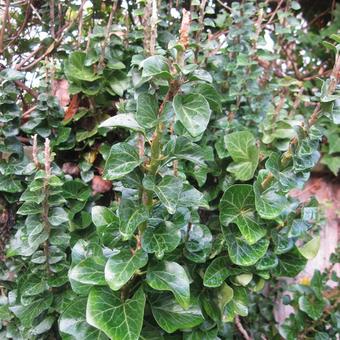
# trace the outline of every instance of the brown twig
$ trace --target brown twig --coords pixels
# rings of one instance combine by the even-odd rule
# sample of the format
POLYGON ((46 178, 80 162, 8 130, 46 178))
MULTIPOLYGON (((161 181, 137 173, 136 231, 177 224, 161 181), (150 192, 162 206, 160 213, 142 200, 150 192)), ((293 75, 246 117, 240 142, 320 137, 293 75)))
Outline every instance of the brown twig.
POLYGON ((105 36, 101 49, 101 53, 100 58, 98 63, 98 67, 101 68, 102 68, 104 63, 105 57, 105 50, 109 42, 110 35, 113 18, 115 12, 117 8, 117 1, 115 1, 112 6, 108 21, 107 23, 105 36))
POLYGON ((3 11, 2 24, 1 30, 0 33, 0 53, 3 53, 4 51, 3 45, 5 32, 6 28, 6 25, 7 19, 9 15, 9 10, 10 0, 6 0, 5 7, 3 11))
POLYGON ((223 7, 229 11, 232 11, 232 8, 227 5, 220 0, 217 0, 218 3, 223 7))
POLYGON ((252 337, 249 336, 247 332, 244 328, 240 320, 240 317, 237 315, 236 314, 235 320, 235 324, 238 330, 241 334, 245 340, 252 340, 252 337))
POLYGON ((270 25, 274 18, 281 6, 284 0, 280 0, 280 1, 277 5, 275 9, 271 15, 269 20, 267 21, 266 25, 270 25))
POLYGON ((7 44, 6 48, 10 46, 18 39, 20 35, 23 31, 27 25, 31 16, 32 12, 32 10, 30 6, 31 0, 28 0, 25 15, 25 17, 22 24, 18 30, 15 34, 15 36, 11 38, 11 41, 7 44))
POLYGON ((52 38, 55 39, 55 5, 54 0, 50 0, 50 20, 51 20, 50 24, 51 34, 52 38))

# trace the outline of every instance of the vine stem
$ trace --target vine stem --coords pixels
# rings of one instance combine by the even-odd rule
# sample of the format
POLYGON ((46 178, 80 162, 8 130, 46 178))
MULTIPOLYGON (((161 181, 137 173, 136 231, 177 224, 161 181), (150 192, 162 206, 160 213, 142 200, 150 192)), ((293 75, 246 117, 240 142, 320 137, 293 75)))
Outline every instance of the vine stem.
POLYGON ((239 316, 237 315, 235 318, 235 324, 238 330, 242 335, 245 340, 253 340, 253 338, 252 337, 248 335, 247 331, 245 329, 242 324, 239 316))
MULTIPOLYGON (((42 203, 43 207, 43 211, 42 216, 44 224, 44 228, 47 233, 49 238, 51 227, 48 219, 49 211, 49 206, 48 202, 49 192, 48 184, 51 173, 51 155, 50 140, 46 137, 44 155, 45 153, 45 175, 43 189, 43 194, 44 198, 42 203)), ((48 275, 52 275, 51 269, 49 265, 49 243, 48 238, 44 243, 44 254, 46 258, 46 268, 48 275)))

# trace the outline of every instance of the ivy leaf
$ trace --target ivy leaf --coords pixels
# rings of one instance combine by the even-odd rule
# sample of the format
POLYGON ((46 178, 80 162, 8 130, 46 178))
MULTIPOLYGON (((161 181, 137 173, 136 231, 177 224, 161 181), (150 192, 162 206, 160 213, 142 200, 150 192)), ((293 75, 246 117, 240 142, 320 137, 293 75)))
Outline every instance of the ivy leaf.
POLYGON ((233 160, 233 163, 230 164, 227 169, 229 172, 233 173, 236 179, 243 181, 247 181, 253 177, 258 164, 259 158, 259 153, 254 136, 248 131, 241 131, 229 134, 226 138, 226 147, 229 153, 233 160))
POLYGON ((51 294, 44 296, 33 301, 33 302, 26 305, 17 305, 11 306, 9 307, 10 311, 14 313, 17 318, 19 318, 22 323, 23 326, 28 327, 32 327, 33 320, 50 307, 53 301, 53 297, 51 294))
POLYGON ((222 228, 226 243, 227 243, 228 253, 231 261, 235 264, 241 266, 250 266, 255 264, 258 260, 264 256, 268 248, 269 244, 269 239, 262 239, 255 243, 251 245, 236 236, 235 238, 235 233, 228 228, 222 228))
POLYGON ((202 83, 201 83, 194 87, 194 92, 196 92, 204 96, 205 98, 209 103, 211 109, 216 112, 221 112, 222 108, 221 103, 221 97, 220 95, 213 86, 208 84, 202 83))
POLYGON ((171 78, 169 67, 167 61, 164 57, 157 55, 149 57, 142 62, 141 66, 143 67, 142 76, 146 78, 150 77, 154 77, 156 76, 167 79, 171 78))
POLYGON ((320 246, 320 236, 317 236, 312 239, 304 245, 302 247, 298 247, 299 252, 307 259, 310 260, 317 256, 320 246))
POLYGON ((0 191, 5 192, 13 193, 20 192, 24 190, 24 188, 20 180, 15 179, 10 176, 5 176, 1 175, 0 180, 0 191))
POLYGON ((162 261, 149 265, 146 278, 147 283, 154 289, 164 291, 171 291, 174 295, 177 302, 185 309, 189 307, 190 303, 190 286, 189 279, 184 268, 175 262, 166 261, 162 261))
POLYGON ((146 265, 148 261, 148 255, 142 250, 138 250, 133 254, 131 254, 130 250, 124 249, 117 254, 110 257, 105 266, 105 279, 110 288, 115 291, 118 290, 126 284, 134 274, 136 270, 146 265))
POLYGON ((183 185, 182 179, 174 176, 167 175, 162 178, 162 180, 154 187, 154 191, 159 199, 166 208, 170 214, 174 214, 176 211, 176 207, 180 197, 182 191, 183 185))
POLYGON ((256 209, 260 216, 265 219, 274 219, 278 217, 283 211, 287 207, 288 203, 286 196, 282 193, 278 187, 276 181, 274 184, 270 184, 269 187, 264 189, 262 186, 263 181, 266 179, 269 174, 269 170, 260 170, 257 178, 253 186, 255 195, 255 203, 256 209))
POLYGON ((160 224, 162 225, 156 227, 148 226, 146 230, 144 231, 142 239, 142 247, 146 252, 151 253, 155 253, 156 257, 160 259, 165 255, 163 254, 169 253, 176 249, 179 244, 181 240, 181 234, 180 230, 171 225, 160 224))
POLYGON ((307 261, 300 253, 296 247, 295 246, 292 250, 278 257, 279 259, 279 263, 277 267, 273 269, 273 272, 278 276, 294 277, 302 271, 305 266, 307 262, 307 261))
POLYGON ((120 293, 111 291, 109 288, 103 287, 95 287, 91 289, 88 298, 86 312, 86 321, 91 325, 103 331, 110 339, 119 340, 138 340, 142 327, 144 314, 144 310, 146 298, 142 289, 138 290, 131 299, 128 299, 123 302, 120 297, 120 293))
POLYGON ((59 321, 59 327, 60 331, 66 334, 71 335, 76 338, 87 340, 96 339, 100 340, 104 340, 108 339, 104 333, 89 325, 86 321, 86 306, 87 298, 81 297, 75 299, 69 304, 61 315, 59 321))
POLYGON ((203 282, 204 286, 209 287, 217 287, 221 286, 225 279, 230 275, 230 270, 226 267, 229 265, 228 258, 229 257, 223 256, 215 259, 210 263, 206 270, 204 275, 203 282))
POLYGON ((67 214, 65 210, 63 208, 59 207, 54 207, 51 212, 50 216, 48 218, 49 221, 52 226, 58 226, 66 222, 68 222, 69 219, 67 214))
POLYGON ((153 95, 147 93, 143 93, 138 96, 137 103, 137 107, 136 118, 139 124, 144 127, 147 128, 152 128, 156 126, 157 125, 158 107, 158 103, 156 99, 153 95))
POLYGON ((69 274, 69 279, 85 284, 90 285, 105 285, 106 283, 104 276, 105 259, 101 257, 96 256, 92 256, 85 259, 80 262, 72 268, 70 269, 69 274))
POLYGON ((188 329, 192 328, 201 324, 204 320, 201 310, 198 304, 192 303, 187 309, 183 309, 171 296, 164 296, 159 299, 151 305, 153 315, 155 319, 159 326, 167 332, 172 333, 179 329, 188 329))
POLYGON ((139 165, 140 165, 142 161, 139 157, 137 150, 132 146, 126 143, 122 142, 123 143, 118 143, 112 146, 109 156, 105 164, 104 171, 104 178, 110 180, 114 180, 122 177, 126 175, 139 165))
POLYGON ((210 229, 206 226, 202 224, 192 224, 188 231, 188 235, 187 239, 185 243, 185 248, 184 255, 189 259, 194 262, 200 263, 204 263, 208 257, 210 253, 212 246, 212 235, 210 229))
POLYGON ((93 67, 89 66, 85 66, 86 53, 77 51, 69 55, 68 61, 65 64, 65 74, 69 79, 76 80, 80 80, 85 81, 92 82, 100 78, 100 76, 95 74, 93 70, 94 70, 93 67))
POLYGON ((255 215, 255 196, 251 185, 243 184, 237 184, 229 187, 224 193, 220 202, 220 220, 223 225, 227 226, 232 223, 235 223, 238 227, 242 235, 250 245, 255 243, 266 234, 266 229, 260 225, 255 215))
POLYGON ((320 319, 323 313, 323 310, 325 306, 326 305, 324 300, 314 299, 310 296, 300 296, 299 301, 298 299, 299 307, 300 309, 308 315, 311 319, 316 320, 320 319))
POLYGON ((176 114, 176 118, 180 121, 192 137, 197 137, 203 133, 206 129, 208 125, 210 118, 211 112, 208 101, 200 94, 188 94, 186 95, 176 95, 174 99, 173 104, 174 110, 176 114))
POLYGON ((278 259, 276 255, 269 252, 267 253, 266 253, 264 257, 263 257, 258 261, 256 265, 256 269, 261 271, 275 268, 278 264, 278 259))
POLYGON ((185 207, 189 207, 196 208, 201 207, 209 209, 209 205, 203 194, 191 185, 185 184, 178 203, 178 206, 185 207))
POLYGON ((131 214, 127 220, 123 219, 121 219, 121 221, 119 229, 122 235, 124 240, 127 240, 131 238, 137 227, 148 219, 148 214, 144 206, 142 206, 138 208, 135 208, 134 212, 131 214))
POLYGON ((138 122, 137 122, 132 114, 118 114, 112 117, 111 117, 103 122, 98 126, 101 128, 105 128, 120 127, 127 128, 134 131, 139 131, 143 132, 144 130, 142 126, 140 126, 138 122))

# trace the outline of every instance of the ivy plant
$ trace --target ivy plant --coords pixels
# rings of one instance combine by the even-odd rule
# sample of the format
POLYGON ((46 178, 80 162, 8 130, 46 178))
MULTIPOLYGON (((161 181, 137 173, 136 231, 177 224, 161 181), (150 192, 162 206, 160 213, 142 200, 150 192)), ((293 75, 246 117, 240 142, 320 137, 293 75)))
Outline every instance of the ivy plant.
MULTIPOLYGON (((328 72, 300 59, 301 46, 321 60, 312 43, 304 41, 304 18, 296 15, 301 7, 296 1, 272 3, 250 0, 228 4, 221 1, 174 2, 149 0, 133 2, 70 1, 41 4, 6 2, 0 44, 4 60, 0 74, 0 222, 6 232, 0 251, 2 261, 0 269, 0 337, 19 339, 101 339, 126 340, 149 339, 227 339, 244 333, 241 322, 251 312, 251 298, 278 277, 295 277, 319 249, 316 200, 301 203, 289 195, 292 188, 303 188, 320 156, 320 145, 325 134, 328 139, 328 156, 338 153, 334 141, 337 130, 327 125, 337 121, 338 82, 340 62, 338 51, 339 36, 331 30, 321 36, 336 54, 322 62, 328 72), (30 39, 33 30, 47 39, 30 39), (16 35, 11 25, 14 21, 19 28, 16 35)), ((304 295, 302 307, 312 319, 319 314, 304 295)))

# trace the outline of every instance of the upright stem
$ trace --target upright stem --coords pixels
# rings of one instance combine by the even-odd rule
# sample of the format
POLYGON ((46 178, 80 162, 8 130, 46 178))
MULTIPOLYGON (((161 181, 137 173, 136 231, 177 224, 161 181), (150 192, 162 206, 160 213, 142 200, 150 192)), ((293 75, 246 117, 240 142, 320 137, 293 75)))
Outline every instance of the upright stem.
MULTIPOLYGON (((47 233, 49 238, 51 227, 50 223, 48 219, 49 211, 49 205, 48 201, 49 195, 49 178, 51 174, 51 158, 50 153, 51 155, 50 143, 49 139, 46 139, 45 144, 45 175, 43 189, 43 203, 42 201, 43 210, 42 215, 44 228, 47 233)), ((48 275, 53 275, 49 263, 49 240, 47 239, 44 243, 44 254, 46 258, 46 268, 48 275)))

